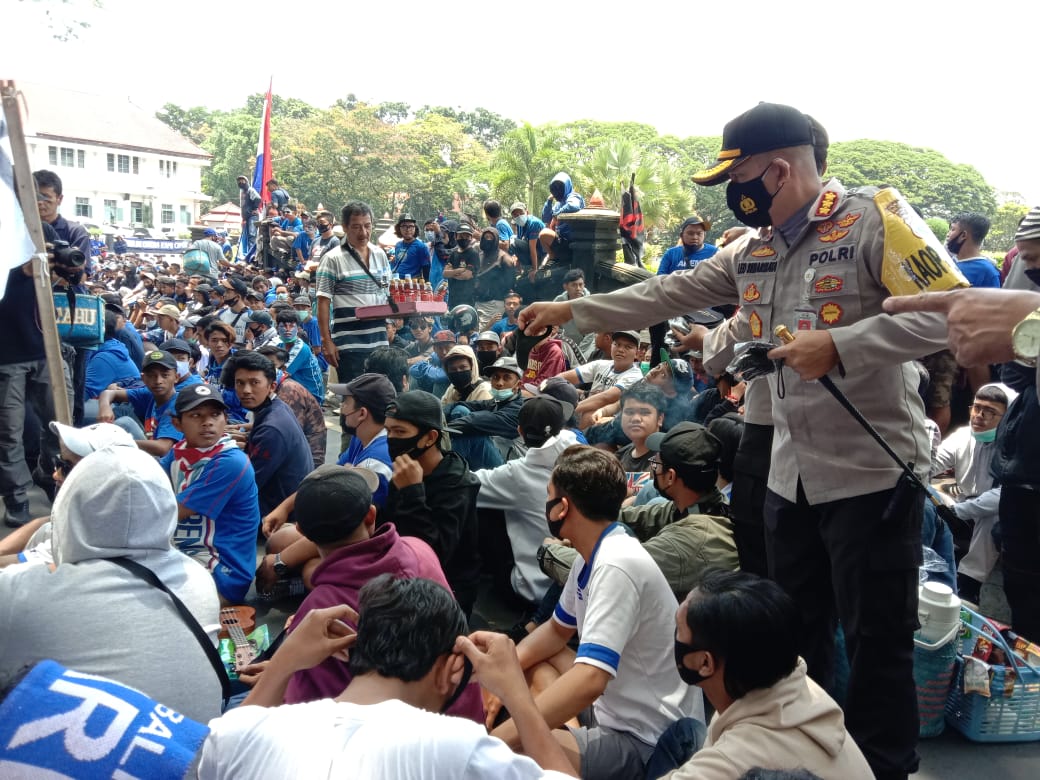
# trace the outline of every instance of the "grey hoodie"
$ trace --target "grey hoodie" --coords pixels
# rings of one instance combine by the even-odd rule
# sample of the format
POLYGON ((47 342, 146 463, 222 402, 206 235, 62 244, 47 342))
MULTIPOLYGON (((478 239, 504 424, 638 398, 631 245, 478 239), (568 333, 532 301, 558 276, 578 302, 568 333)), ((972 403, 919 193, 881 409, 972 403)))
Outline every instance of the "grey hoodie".
POLYGON ((52 542, 56 568, 52 573, 46 566, 16 567, 0 572, 0 673, 10 673, 41 659, 52 658, 73 670, 108 677, 136 688, 190 718, 203 722, 220 714, 221 694, 220 683, 201 646, 177 613, 168 595, 105 559, 126 556, 151 569, 181 599, 215 642, 219 619, 219 603, 212 577, 204 568, 169 546, 177 521, 177 503, 168 479, 156 459, 133 446, 112 446, 95 452, 78 462, 59 491, 52 510, 52 542))

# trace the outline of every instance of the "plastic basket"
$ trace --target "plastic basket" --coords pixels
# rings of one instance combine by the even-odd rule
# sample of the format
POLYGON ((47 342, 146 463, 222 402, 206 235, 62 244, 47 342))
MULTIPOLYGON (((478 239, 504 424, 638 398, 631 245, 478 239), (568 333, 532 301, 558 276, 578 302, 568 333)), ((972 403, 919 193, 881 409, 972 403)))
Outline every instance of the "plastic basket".
POLYGON ((946 706, 946 721, 970 740, 978 742, 1019 742, 1040 740, 1040 670, 1018 659, 997 629, 989 620, 966 607, 962 607, 962 640, 960 644, 960 654, 956 657, 952 684, 946 706), (974 693, 965 693, 963 688, 964 654, 970 655, 977 639, 981 635, 1001 649, 1014 668, 1016 676, 1011 696, 1005 696, 1004 690, 1006 667, 994 666, 990 683, 990 698, 974 693), (983 626, 988 626, 989 631, 983 631, 983 626))
POLYGON ((959 646, 955 640, 961 629, 958 625, 939 641, 932 644, 915 637, 914 662, 914 676, 917 693, 920 725, 919 735, 924 738, 939 736, 944 731, 946 705, 959 646))

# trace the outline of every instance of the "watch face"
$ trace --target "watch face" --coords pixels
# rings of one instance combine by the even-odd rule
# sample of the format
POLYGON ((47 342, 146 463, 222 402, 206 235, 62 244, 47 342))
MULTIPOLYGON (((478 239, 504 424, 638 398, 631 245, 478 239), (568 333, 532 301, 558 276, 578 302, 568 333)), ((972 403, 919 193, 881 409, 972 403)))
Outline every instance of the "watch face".
POLYGON ((1016 355, 1026 358, 1035 358, 1040 356, 1040 318, 1035 319, 1031 317, 1018 324, 1013 333, 1012 346, 1016 355))

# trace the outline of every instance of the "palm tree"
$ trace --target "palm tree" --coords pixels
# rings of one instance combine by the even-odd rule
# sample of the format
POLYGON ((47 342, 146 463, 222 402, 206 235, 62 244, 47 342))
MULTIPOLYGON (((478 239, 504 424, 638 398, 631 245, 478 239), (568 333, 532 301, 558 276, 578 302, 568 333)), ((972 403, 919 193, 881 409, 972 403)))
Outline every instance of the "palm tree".
POLYGON ((552 127, 536 128, 526 122, 523 126, 508 133, 494 154, 491 165, 493 192, 506 208, 512 200, 518 199, 524 201, 532 213, 539 214, 543 197, 553 176, 562 168, 558 146, 558 132, 552 127))
POLYGON ((623 139, 612 139, 595 151, 592 157, 579 171, 581 184, 587 197, 595 190, 599 190, 607 206, 619 210, 621 206, 621 193, 628 188, 631 175, 635 172, 635 183, 646 227, 660 227, 686 213, 690 207, 690 193, 684 186, 678 173, 652 153, 641 154, 632 143, 623 139))

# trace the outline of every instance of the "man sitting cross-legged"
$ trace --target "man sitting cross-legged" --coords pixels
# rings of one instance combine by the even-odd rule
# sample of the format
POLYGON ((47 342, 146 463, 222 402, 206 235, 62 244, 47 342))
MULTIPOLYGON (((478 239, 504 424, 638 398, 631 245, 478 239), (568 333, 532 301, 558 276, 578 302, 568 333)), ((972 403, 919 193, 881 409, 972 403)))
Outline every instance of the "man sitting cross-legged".
MULTIPOLYGON (((372 502, 378 509, 384 505, 392 470, 384 424, 386 406, 395 399, 396 393, 389 379, 380 374, 364 373, 348 383, 330 385, 330 391, 342 396, 341 415, 351 436, 351 444, 338 460, 337 466, 347 468, 361 467, 371 472, 377 477, 377 484, 373 491, 372 502)), ((294 510, 297 495, 295 491, 263 519, 263 532, 268 537, 267 552, 257 571, 257 586, 262 592, 281 591, 292 587, 287 577, 302 577, 303 585, 310 589, 312 575, 320 560, 318 547, 299 528, 287 523, 294 510)))
MULTIPOLYGON (((362 468, 346 469, 332 464, 317 469, 304 479, 296 496, 297 529, 319 550, 320 560, 311 577, 312 589, 295 614, 293 626, 313 609, 344 604, 357 608, 359 592, 364 584, 381 574, 388 573, 398 577, 421 577, 433 580, 447 589, 448 585, 434 551, 421 539, 399 536, 391 522, 375 528, 376 509, 371 500, 379 482, 372 472, 362 468)), ((312 668, 298 671, 289 682, 285 696, 286 704, 335 697, 350 683, 349 665, 331 656, 312 668)), ((484 717, 478 689, 474 688, 459 698, 450 712, 482 722, 484 717)))
MULTIPOLYGON (((581 777, 601 779, 642 777, 645 765, 664 729, 682 716, 704 717, 702 697, 675 677, 675 662, 666 639, 674 633, 672 618, 678 603, 658 567, 637 541, 616 522, 626 491, 626 476, 614 456, 587 446, 574 446, 561 453, 549 481, 545 514, 553 536, 569 539, 582 558, 572 570, 552 619, 537 628, 518 645, 518 656, 537 694, 536 704, 581 777), (576 632, 581 640, 576 655, 566 645, 576 632), (578 718, 581 726, 560 729, 573 718, 578 718)), ((507 721, 491 732, 516 748, 521 747, 515 723, 507 721)), ((497 701, 489 701, 489 723, 497 716, 497 701)))

